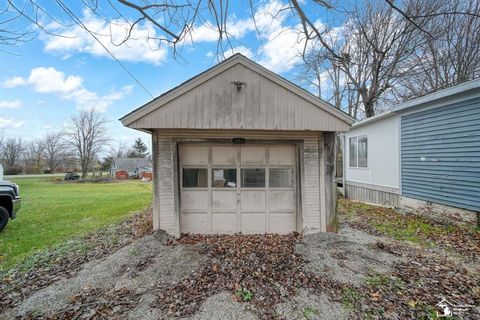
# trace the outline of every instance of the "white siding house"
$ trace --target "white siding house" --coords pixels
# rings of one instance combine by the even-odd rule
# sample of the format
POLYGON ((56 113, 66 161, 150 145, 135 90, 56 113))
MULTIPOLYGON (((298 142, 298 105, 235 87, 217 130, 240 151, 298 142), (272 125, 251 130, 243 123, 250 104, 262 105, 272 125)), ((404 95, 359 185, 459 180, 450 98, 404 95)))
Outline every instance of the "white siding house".
POLYGON ((305 233, 337 231, 335 179, 335 132, 346 132, 353 121, 351 117, 238 53, 228 59, 171 90, 120 119, 125 126, 152 133, 152 142, 154 187, 153 214, 154 229, 161 229, 174 236, 184 233, 286 233, 296 231, 305 233))
POLYGON ((426 206, 438 210, 462 212, 467 219, 475 219, 471 211, 480 212, 480 80, 475 80, 457 86, 399 104, 392 111, 355 123, 349 132, 345 134, 344 145, 345 151, 344 164, 345 193, 347 198, 381 205, 418 208, 426 206))

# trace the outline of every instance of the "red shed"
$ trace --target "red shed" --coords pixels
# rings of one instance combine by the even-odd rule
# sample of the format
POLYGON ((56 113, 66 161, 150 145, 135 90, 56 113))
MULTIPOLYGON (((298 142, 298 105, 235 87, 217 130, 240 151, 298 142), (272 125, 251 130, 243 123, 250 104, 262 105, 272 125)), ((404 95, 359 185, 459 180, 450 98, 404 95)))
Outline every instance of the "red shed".
POLYGON ((115 172, 115 179, 122 180, 128 179, 129 177, 128 171, 124 170, 119 170, 115 172))

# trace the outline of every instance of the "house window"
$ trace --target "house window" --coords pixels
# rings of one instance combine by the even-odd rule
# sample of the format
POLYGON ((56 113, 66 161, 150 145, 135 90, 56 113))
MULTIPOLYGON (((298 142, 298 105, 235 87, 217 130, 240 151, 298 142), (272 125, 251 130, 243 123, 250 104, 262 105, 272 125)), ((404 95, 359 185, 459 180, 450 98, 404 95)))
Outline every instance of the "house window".
POLYGON ((349 166, 353 168, 368 168, 368 137, 364 135, 365 136, 357 136, 349 138, 349 166))

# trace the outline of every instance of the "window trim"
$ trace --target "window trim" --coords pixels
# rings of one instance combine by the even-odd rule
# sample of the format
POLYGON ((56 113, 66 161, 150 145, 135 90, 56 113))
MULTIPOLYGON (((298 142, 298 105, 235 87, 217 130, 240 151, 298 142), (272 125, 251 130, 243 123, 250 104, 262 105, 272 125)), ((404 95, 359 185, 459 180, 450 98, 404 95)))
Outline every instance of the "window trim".
POLYGON ((228 166, 230 167, 225 166, 221 167, 223 166, 212 166, 210 176, 211 174, 211 183, 210 181, 211 187, 212 189, 227 190, 233 190, 237 188, 238 188, 238 168, 233 166, 228 166), (235 187, 224 186, 222 187, 215 186, 213 185, 214 181, 214 171, 217 170, 235 170, 235 187))
POLYGON ((208 167, 204 166, 193 166, 189 165, 191 166, 186 166, 182 167, 180 171, 181 173, 180 180, 181 178, 181 183, 180 187, 183 191, 185 189, 188 190, 207 190, 209 187, 209 183, 210 179, 209 174, 210 171, 208 167), (184 176, 183 171, 186 169, 203 169, 207 170, 207 186, 205 187, 185 187, 184 184, 184 176))
POLYGON ((252 189, 256 190, 261 189, 267 189, 268 168, 267 166, 260 166, 258 165, 254 167, 244 167, 240 166, 240 173, 239 171, 240 176, 240 180, 238 184, 241 190, 242 189, 252 189), (250 186, 244 186, 243 176, 242 174, 243 170, 264 170, 263 183, 264 181, 263 186, 259 187, 255 186, 254 187, 250 186))
POLYGON ((277 191, 286 190, 290 190, 294 189, 296 181, 295 176, 296 172, 294 166, 270 166, 268 169, 268 188, 277 191), (292 171, 292 175, 290 183, 291 183, 291 186, 276 187, 272 187, 270 183, 271 170, 290 170, 292 171))
POLYGON ((369 168, 369 162, 370 156, 369 158, 370 150, 369 135, 367 134, 359 134, 361 135, 357 135, 349 136, 348 139, 348 168, 353 169, 368 170, 369 168), (364 136, 367 140, 367 165, 364 167, 360 167, 359 164, 359 160, 358 143, 360 138, 364 138, 364 136), (350 139, 353 139, 351 138, 356 138, 356 142, 355 146, 356 150, 356 166, 351 166, 350 161, 350 139))

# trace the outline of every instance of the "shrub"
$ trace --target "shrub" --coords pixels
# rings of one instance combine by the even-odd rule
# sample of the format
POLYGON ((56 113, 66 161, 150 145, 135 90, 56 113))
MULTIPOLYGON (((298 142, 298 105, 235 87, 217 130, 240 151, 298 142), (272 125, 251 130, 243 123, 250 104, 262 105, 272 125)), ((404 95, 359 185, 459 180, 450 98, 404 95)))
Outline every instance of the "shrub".
POLYGON ((4 174, 7 175, 15 175, 19 174, 23 172, 23 168, 20 166, 7 166, 4 170, 4 174))

